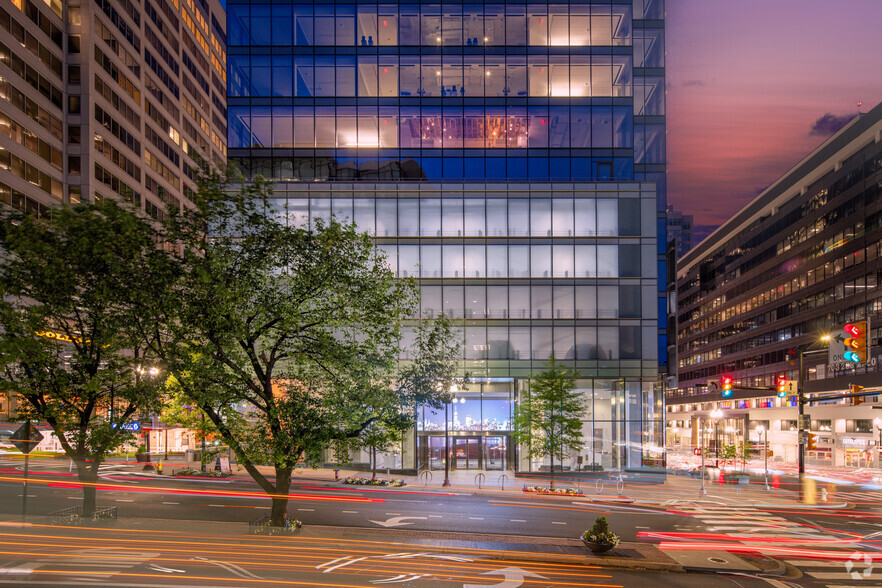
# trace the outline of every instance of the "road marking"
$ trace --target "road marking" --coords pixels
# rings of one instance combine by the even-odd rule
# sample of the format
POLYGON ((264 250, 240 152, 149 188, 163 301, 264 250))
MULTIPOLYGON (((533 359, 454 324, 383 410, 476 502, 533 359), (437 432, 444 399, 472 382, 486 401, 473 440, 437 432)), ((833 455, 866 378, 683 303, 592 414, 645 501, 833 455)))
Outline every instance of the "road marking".
POLYGON ((565 525, 568 523, 564 522, 552 522, 551 524, 565 525))
POLYGON ((314 512, 314 509, 303 508, 299 508, 298 511, 313 512, 314 512))
POLYGON ((163 501, 162 504, 171 505, 178 505, 181 503, 177 502, 171 502, 163 501))
POLYGON ((484 520, 484 518, 482 517, 468 517, 470 521, 471 520, 484 520))
POLYGON ((388 516, 401 516, 401 513, 394 513, 388 512, 384 514, 388 516))
POLYGON ((79 497, 70 496, 66 498, 70 500, 81 500, 81 498, 79 497))
MULTIPOLYGON (((32 494, 28 494, 27 497, 29 497, 33 498, 37 496, 38 495, 32 494)), ((17 496, 21 497, 22 495, 20 494, 17 496)))
POLYGON ((635 528, 640 529, 648 529, 651 527, 639 526, 635 526, 635 528))
POLYGON ((116 502, 123 502, 128 503, 132 503, 135 501, 132 499, 115 499, 116 502))
POLYGON ((209 504, 206 506, 213 507, 225 507, 228 505, 218 504, 209 504))
POLYGON ((526 521, 527 520, 517 519, 511 519, 510 522, 516 522, 525 523, 526 521))
POLYGON ((343 513, 350 514, 358 514, 358 511, 353 511, 345 510, 341 512, 343 513))
POLYGON ((428 515, 428 518, 444 518, 440 515, 428 515))

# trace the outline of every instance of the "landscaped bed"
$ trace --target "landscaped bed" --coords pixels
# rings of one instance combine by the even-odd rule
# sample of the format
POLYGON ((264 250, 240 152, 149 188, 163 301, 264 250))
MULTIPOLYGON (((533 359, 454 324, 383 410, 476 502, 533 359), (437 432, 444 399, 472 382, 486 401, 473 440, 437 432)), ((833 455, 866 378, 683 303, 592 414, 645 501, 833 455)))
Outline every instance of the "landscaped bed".
POLYGON ((388 487, 397 487, 404 486, 405 482, 400 479, 387 479, 373 478, 353 477, 349 477, 343 480, 343 484, 358 485, 385 486, 388 487))
POLYGON ((523 492, 528 493, 533 493, 545 495, 555 495, 578 496, 584 496, 581 490, 574 488, 554 488, 554 489, 542 487, 531 486, 524 486, 523 492))

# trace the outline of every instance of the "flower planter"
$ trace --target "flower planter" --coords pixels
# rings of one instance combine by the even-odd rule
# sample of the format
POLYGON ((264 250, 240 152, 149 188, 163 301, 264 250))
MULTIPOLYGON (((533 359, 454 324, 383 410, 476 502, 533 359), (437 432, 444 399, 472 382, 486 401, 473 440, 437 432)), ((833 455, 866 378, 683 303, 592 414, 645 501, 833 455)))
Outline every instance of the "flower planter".
POLYGON ((615 547, 615 545, 608 543, 598 543, 592 542, 582 538, 582 542, 595 554, 602 554, 609 551, 615 547))

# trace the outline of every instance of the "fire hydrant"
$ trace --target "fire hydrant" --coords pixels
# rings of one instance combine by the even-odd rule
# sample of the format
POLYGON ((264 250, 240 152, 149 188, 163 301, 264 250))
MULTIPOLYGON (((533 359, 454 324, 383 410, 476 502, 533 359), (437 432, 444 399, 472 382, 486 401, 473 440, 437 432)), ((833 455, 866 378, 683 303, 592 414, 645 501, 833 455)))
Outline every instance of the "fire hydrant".
POLYGON ((827 502, 828 496, 828 492, 826 488, 821 488, 820 493, 820 498, 822 502, 827 502))
POLYGON ((162 475, 163 465, 162 461, 160 460, 157 465, 157 471, 159 475, 162 475))

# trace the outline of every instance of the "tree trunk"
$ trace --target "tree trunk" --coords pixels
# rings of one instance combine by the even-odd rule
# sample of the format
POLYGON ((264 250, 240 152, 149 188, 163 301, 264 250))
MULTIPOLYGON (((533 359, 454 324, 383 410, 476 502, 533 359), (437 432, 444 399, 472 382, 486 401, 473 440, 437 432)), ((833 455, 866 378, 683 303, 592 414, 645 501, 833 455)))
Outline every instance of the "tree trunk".
POLYGON ((83 460, 75 460, 78 472, 78 480, 82 485, 83 494, 82 515, 85 518, 91 518, 94 514, 96 509, 97 491, 96 485, 98 481, 97 472, 91 469, 87 463, 83 460))
POLYGON ((554 460, 554 455, 553 451, 551 455, 550 478, 550 490, 554 490, 555 475, 554 460))
POLYGON ((288 516, 287 511, 289 499, 288 496, 290 488, 292 468, 275 466, 275 490, 272 499, 271 512, 270 517, 272 526, 283 526, 288 516))
POLYGON ((377 460, 376 447, 371 447, 372 463, 372 480, 376 480, 377 460))

